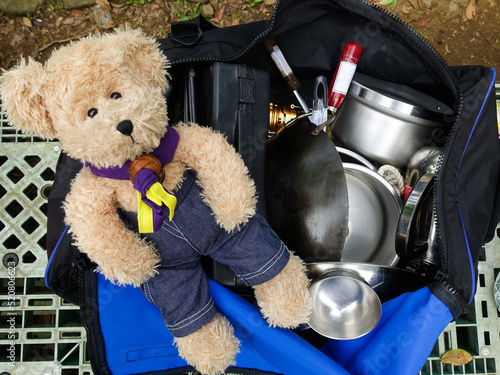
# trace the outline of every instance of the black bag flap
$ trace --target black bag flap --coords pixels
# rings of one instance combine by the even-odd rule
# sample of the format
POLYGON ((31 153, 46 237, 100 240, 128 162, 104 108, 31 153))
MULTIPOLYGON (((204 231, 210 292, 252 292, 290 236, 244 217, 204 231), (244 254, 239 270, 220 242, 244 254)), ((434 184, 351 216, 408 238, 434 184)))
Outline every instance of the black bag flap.
POLYGON ((80 162, 67 156, 65 153, 61 153, 56 168, 55 179, 48 198, 47 239, 47 252, 49 260, 45 275, 45 284, 58 295, 76 305, 80 304, 78 295, 79 291, 76 268, 76 256, 80 255, 78 250, 72 245, 72 237, 68 232, 64 220, 64 211, 62 206, 66 196, 69 192, 71 182, 82 167, 80 162))

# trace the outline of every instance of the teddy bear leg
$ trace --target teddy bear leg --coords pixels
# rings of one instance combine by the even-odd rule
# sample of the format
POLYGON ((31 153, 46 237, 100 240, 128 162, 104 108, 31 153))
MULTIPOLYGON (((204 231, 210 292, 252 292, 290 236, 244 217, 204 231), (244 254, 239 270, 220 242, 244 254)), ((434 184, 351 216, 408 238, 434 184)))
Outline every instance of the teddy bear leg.
POLYGON ((272 327, 276 326, 284 328, 294 328, 308 321, 312 306, 311 299, 308 291, 309 281, 306 275, 304 262, 296 255, 290 253, 290 258, 288 263, 280 273, 270 280, 261 284, 254 286, 255 297, 263 315, 272 327))
POLYGON ((235 357, 239 350, 239 341, 234 335, 234 331, 228 320, 217 312, 210 322, 197 331, 184 337, 175 337, 174 341, 178 348, 179 355, 189 364, 196 368, 201 374, 211 375, 224 374, 225 369, 229 366, 235 364, 235 357))

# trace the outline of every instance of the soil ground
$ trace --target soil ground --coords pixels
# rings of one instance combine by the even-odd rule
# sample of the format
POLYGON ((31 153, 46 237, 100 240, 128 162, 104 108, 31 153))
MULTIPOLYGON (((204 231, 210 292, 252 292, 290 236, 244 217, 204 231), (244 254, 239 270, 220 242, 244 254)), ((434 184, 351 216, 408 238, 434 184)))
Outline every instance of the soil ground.
MULTIPOLYGON (((60 0, 43 0, 38 11, 34 14, 18 17, 6 14, 0 14, 0 67, 6 69, 13 67, 21 57, 30 56, 42 62, 46 59, 52 49, 67 41, 127 24, 134 27, 140 27, 148 34, 158 38, 167 36, 170 31, 170 24, 177 20, 191 18, 201 13, 210 21, 220 27, 268 19, 272 14, 276 0, 211 0, 206 4, 199 4, 190 0, 167 1, 163 0, 105 0, 97 0, 103 10, 107 7, 111 20, 96 13, 96 7, 90 7, 73 10, 64 9, 60 0)), ((453 0, 449 1, 431 0, 393 0, 390 4, 381 6, 407 23, 426 37, 450 65, 484 65, 493 67, 500 72, 500 0, 453 0)), ((380 0, 376 2, 389 2, 385 0, 380 0)))

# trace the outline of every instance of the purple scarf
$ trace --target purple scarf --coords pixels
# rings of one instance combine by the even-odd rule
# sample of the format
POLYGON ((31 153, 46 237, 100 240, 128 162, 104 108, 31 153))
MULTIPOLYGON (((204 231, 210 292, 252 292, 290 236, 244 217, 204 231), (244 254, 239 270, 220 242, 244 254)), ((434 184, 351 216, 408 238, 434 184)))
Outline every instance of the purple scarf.
MULTIPOLYGON (((141 200, 150 207, 153 213, 154 232, 158 231, 161 227, 164 217, 166 216, 167 210, 165 205, 159 206, 146 197, 146 192, 154 183, 159 182, 157 177, 153 171, 149 169, 142 169, 135 177, 133 188, 141 193, 141 200)), ((179 141, 179 134, 167 124, 167 130, 160 142, 159 146, 149 154, 154 156, 164 165, 170 163, 172 159, 179 141)), ((102 177, 123 180, 129 180, 130 176, 128 171, 131 161, 127 161, 124 165, 119 167, 101 168, 85 163, 95 175, 102 177)))

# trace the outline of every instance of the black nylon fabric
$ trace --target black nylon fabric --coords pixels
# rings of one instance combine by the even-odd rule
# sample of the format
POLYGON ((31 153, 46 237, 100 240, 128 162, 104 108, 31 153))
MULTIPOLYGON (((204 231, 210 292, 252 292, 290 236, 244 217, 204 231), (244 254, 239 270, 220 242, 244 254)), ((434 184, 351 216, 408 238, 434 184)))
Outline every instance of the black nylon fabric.
POLYGON ((461 303, 469 304, 476 289, 477 269, 479 254, 486 238, 490 223, 498 218, 498 206, 494 206, 499 194, 499 174, 500 156, 497 129, 495 95, 492 69, 482 67, 455 67, 453 69, 460 80, 463 91, 463 108, 457 123, 457 131, 451 138, 442 162, 441 171, 437 182, 438 196, 438 223, 443 244, 442 271, 444 275, 444 280, 452 285, 463 299, 461 303))
POLYGON ((435 97, 453 108, 457 107, 458 91, 448 69, 436 57, 435 53, 425 42, 417 37, 405 26, 393 21, 393 17, 370 4, 355 0, 336 1, 332 0, 280 0, 272 19, 254 24, 242 25, 248 28, 244 30, 237 26, 204 32, 198 44, 190 46, 181 45, 170 38, 160 39, 160 47, 169 59, 174 68, 179 65, 196 62, 229 61, 236 63, 244 63, 258 69, 266 70, 276 77, 278 88, 284 84, 262 43, 267 37, 274 36, 304 88, 301 91, 306 100, 311 99, 315 78, 319 73, 331 78, 344 44, 350 40, 362 44, 363 52, 358 69, 373 77, 405 84, 435 97))
POLYGON ((235 58, 240 51, 247 48, 268 25, 269 21, 262 21, 219 29, 203 27, 204 21, 201 20, 202 16, 199 16, 198 20, 194 21, 183 21, 192 23, 196 22, 200 24, 200 28, 202 35, 196 44, 190 45, 184 45, 176 41, 170 37, 158 40, 159 47, 166 55, 173 65, 198 60, 205 60, 220 61, 235 58))
POLYGON ((76 305, 79 305, 77 272, 75 268, 75 256, 78 251, 72 244, 72 238, 70 234, 65 232, 64 213, 62 206, 64 200, 69 191, 69 187, 70 183, 82 167, 80 162, 67 156, 67 155, 61 152, 56 168, 56 172, 54 182, 51 188, 48 200, 47 237, 46 247, 48 256, 51 261, 46 273, 46 282, 51 289, 58 295, 76 305), (51 259, 51 257, 57 246, 57 251, 51 259))

